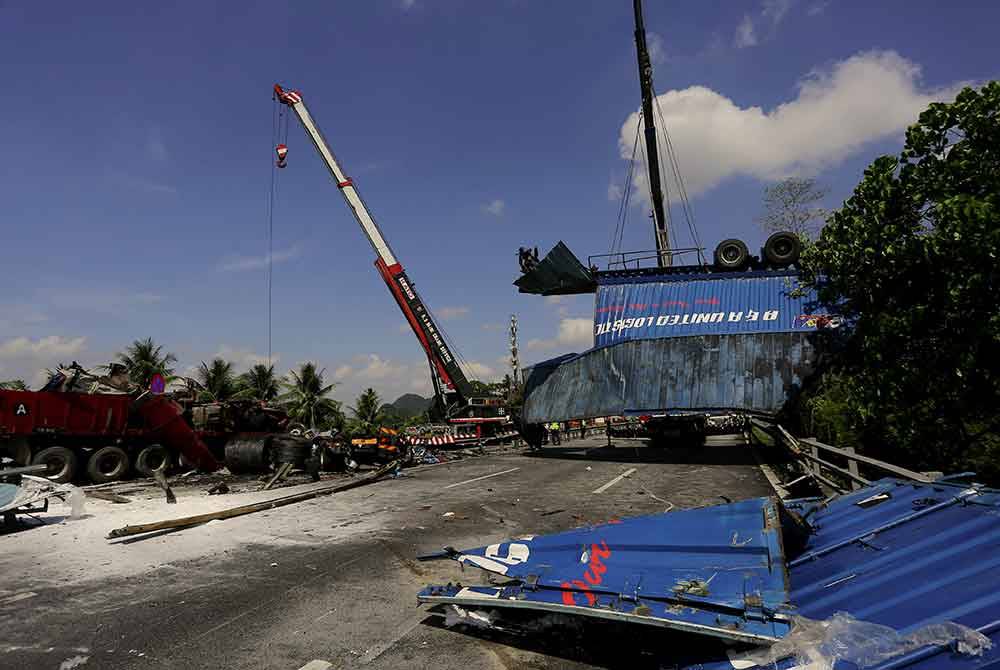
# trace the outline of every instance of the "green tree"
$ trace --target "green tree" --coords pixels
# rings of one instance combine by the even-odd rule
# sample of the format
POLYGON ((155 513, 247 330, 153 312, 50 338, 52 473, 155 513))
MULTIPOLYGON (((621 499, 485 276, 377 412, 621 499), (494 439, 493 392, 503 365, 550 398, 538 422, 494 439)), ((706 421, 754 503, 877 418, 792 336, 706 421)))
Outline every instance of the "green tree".
POLYGON ((174 371, 172 364, 177 362, 176 356, 169 352, 164 353, 162 345, 157 345, 151 337, 140 340, 134 340, 124 351, 117 354, 117 361, 126 367, 130 380, 139 387, 144 389, 148 387, 154 374, 159 374, 169 379, 174 371))
POLYGON ((867 451, 921 469, 947 470, 976 469, 986 480, 1000 483, 1000 355, 1000 308, 997 299, 1000 272, 1000 83, 992 82, 980 89, 965 88, 952 103, 933 103, 907 131, 904 149, 898 157, 882 156, 869 166, 851 198, 830 218, 817 243, 806 253, 807 280, 817 287, 822 301, 833 304, 850 326, 848 339, 810 401, 841 404, 850 425, 836 427, 841 432, 850 427, 867 451))
POLYGON ((353 416, 352 423, 352 430, 359 434, 372 435, 386 422, 386 418, 382 411, 382 402, 377 392, 371 388, 367 388, 359 395, 354 406, 349 408, 353 416))
POLYGON ((283 404, 290 417, 312 429, 328 429, 339 430, 343 428, 344 420, 341 403, 329 397, 336 385, 335 383, 326 384, 324 378, 324 370, 317 370, 315 363, 307 362, 301 365, 298 371, 292 370, 282 382, 285 392, 278 397, 278 401, 283 404))
POLYGON ((26 383, 23 379, 15 379, 11 380, 0 382, 0 389, 5 390, 25 391, 29 390, 26 383))
POLYGON ((819 204, 828 193, 828 189, 819 185, 815 179, 810 177, 805 178, 789 177, 779 182, 766 186, 764 191, 763 212, 757 221, 763 230, 768 233, 783 231, 789 231, 807 239, 812 237, 828 213, 819 204))
POLYGON ((272 402, 279 395, 279 381, 275 373, 273 365, 267 365, 260 363, 253 366, 239 378, 239 383, 247 397, 266 402, 272 402))
POLYGON ((202 361, 197 371, 198 380, 204 386, 204 390, 199 395, 199 400, 213 402, 220 402, 233 399, 240 391, 237 377, 233 369, 234 364, 217 356, 208 363, 202 361))

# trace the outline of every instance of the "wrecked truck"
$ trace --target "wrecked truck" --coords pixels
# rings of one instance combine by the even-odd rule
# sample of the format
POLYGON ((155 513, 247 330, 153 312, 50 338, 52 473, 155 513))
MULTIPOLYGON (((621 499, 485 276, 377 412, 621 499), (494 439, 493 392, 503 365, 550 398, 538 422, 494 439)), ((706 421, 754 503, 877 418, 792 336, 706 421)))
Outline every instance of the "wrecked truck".
MULTIPOLYGON (((694 670, 807 668, 811 670, 1000 668, 1000 575, 996 548, 1000 542, 1000 491, 946 479, 926 484, 889 478, 837 498, 783 501, 766 498, 634 518, 542 536, 523 536, 468 550, 448 549, 423 559, 448 558, 490 574, 494 583, 431 585, 419 592, 418 602, 436 606, 434 612, 483 627, 496 625, 514 611, 619 622, 672 630, 692 637, 691 649, 705 649, 697 658, 663 659, 665 666, 694 670), (712 637, 723 644, 701 644, 712 637)), ((678 649, 679 658, 691 650, 678 649)))

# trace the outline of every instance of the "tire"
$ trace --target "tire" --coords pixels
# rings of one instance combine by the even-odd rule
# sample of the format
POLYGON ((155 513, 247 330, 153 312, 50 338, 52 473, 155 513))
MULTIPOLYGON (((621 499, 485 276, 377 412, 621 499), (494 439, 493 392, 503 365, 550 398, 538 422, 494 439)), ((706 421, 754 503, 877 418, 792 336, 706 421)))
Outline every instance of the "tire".
POLYGON ((790 232, 778 232, 771 235, 767 240, 763 248, 763 255, 770 265, 778 267, 786 267, 797 262, 801 252, 802 243, 798 236, 790 232))
POLYGON ((744 269, 749 263, 750 258, 749 251, 745 243, 738 239, 728 239, 721 242, 716 248, 714 254, 715 265, 722 270, 726 270, 735 271, 744 269))
POLYGON ((76 454, 68 448, 57 446, 52 446, 44 449, 37 453, 32 460, 32 464, 45 464, 49 469, 42 475, 57 483, 67 483, 71 481, 76 473, 78 461, 76 454))
POLYGON ((310 441, 290 436, 281 436, 274 439, 272 446, 272 452, 275 464, 290 463, 295 467, 302 468, 309 455, 310 449, 310 441))
POLYGON ((146 477, 151 477, 157 470, 166 470, 170 463, 170 455, 166 448, 158 444, 154 444, 145 447, 139 451, 134 462, 134 469, 140 475, 146 477))
POLYGON ((95 451, 88 460, 86 468, 87 474, 91 481, 95 483, 102 483, 120 480, 127 474, 130 464, 130 460, 127 453, 121 448, 114 446, 106 446, 95 451))
POLYGON ((17 466, 25 466, 31 464, 32 451, 27 438, 21 437, 15 437, 0 448, 0 452, 12 459, 17 466))
POLYGON ((306 426, 299 422, 292 422, 287 425, 286 430, 288 434, 295 436, 300 436, 304 434, 306 430, 306 426))
POLYGON ((232 473, 251 473, 268 472, 271 468, 272 446, 274 442, 270 436, 260 437, 239 437, 229 440, 225 446, 225 464, 232 473))

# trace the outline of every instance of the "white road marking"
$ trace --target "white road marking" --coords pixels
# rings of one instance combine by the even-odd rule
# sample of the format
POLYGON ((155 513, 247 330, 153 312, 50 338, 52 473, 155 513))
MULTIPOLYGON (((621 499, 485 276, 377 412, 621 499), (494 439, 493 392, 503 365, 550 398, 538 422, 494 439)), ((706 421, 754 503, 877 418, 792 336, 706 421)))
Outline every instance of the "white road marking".
POLYGON ((333 664, 329 662, 317 659, 309 662, 298 670, 328 670, 333 667, 333 664))
POLYGON ((592 494, 600 494, 622 480, 628 477, 638 470, 635 468, 630 468, 618 476, 593 491, 592 494))
POLYGON ((445 486, 444 489, 448 489, 470 483, 506 474, 520 470, 521 468, 517 467, 511 469, 475 478, 445 486))
POLYGON ((34 597, 37 595, 35 592, 23 592, 18 594, 13 595, 6 598, 0 599, 0 606, 11 604, 34 597))

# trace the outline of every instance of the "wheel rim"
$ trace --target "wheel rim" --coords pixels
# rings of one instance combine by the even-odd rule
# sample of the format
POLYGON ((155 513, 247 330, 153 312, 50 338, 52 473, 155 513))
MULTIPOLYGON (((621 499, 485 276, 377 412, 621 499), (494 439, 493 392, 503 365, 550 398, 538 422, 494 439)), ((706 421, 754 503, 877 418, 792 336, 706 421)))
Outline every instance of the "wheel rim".
POLYGON ((103 475, 109 475, 113 474, 117 471, 120 464, 120 460, 118 456, 114 454, 106 454, 97 460, 96 466, 99 472, 103 475))
POLYGON ((45 463, 47 467, 46 476, 58 476, 66 469, 66 460, 58 456, 53 456, 46 458, 45 463))

